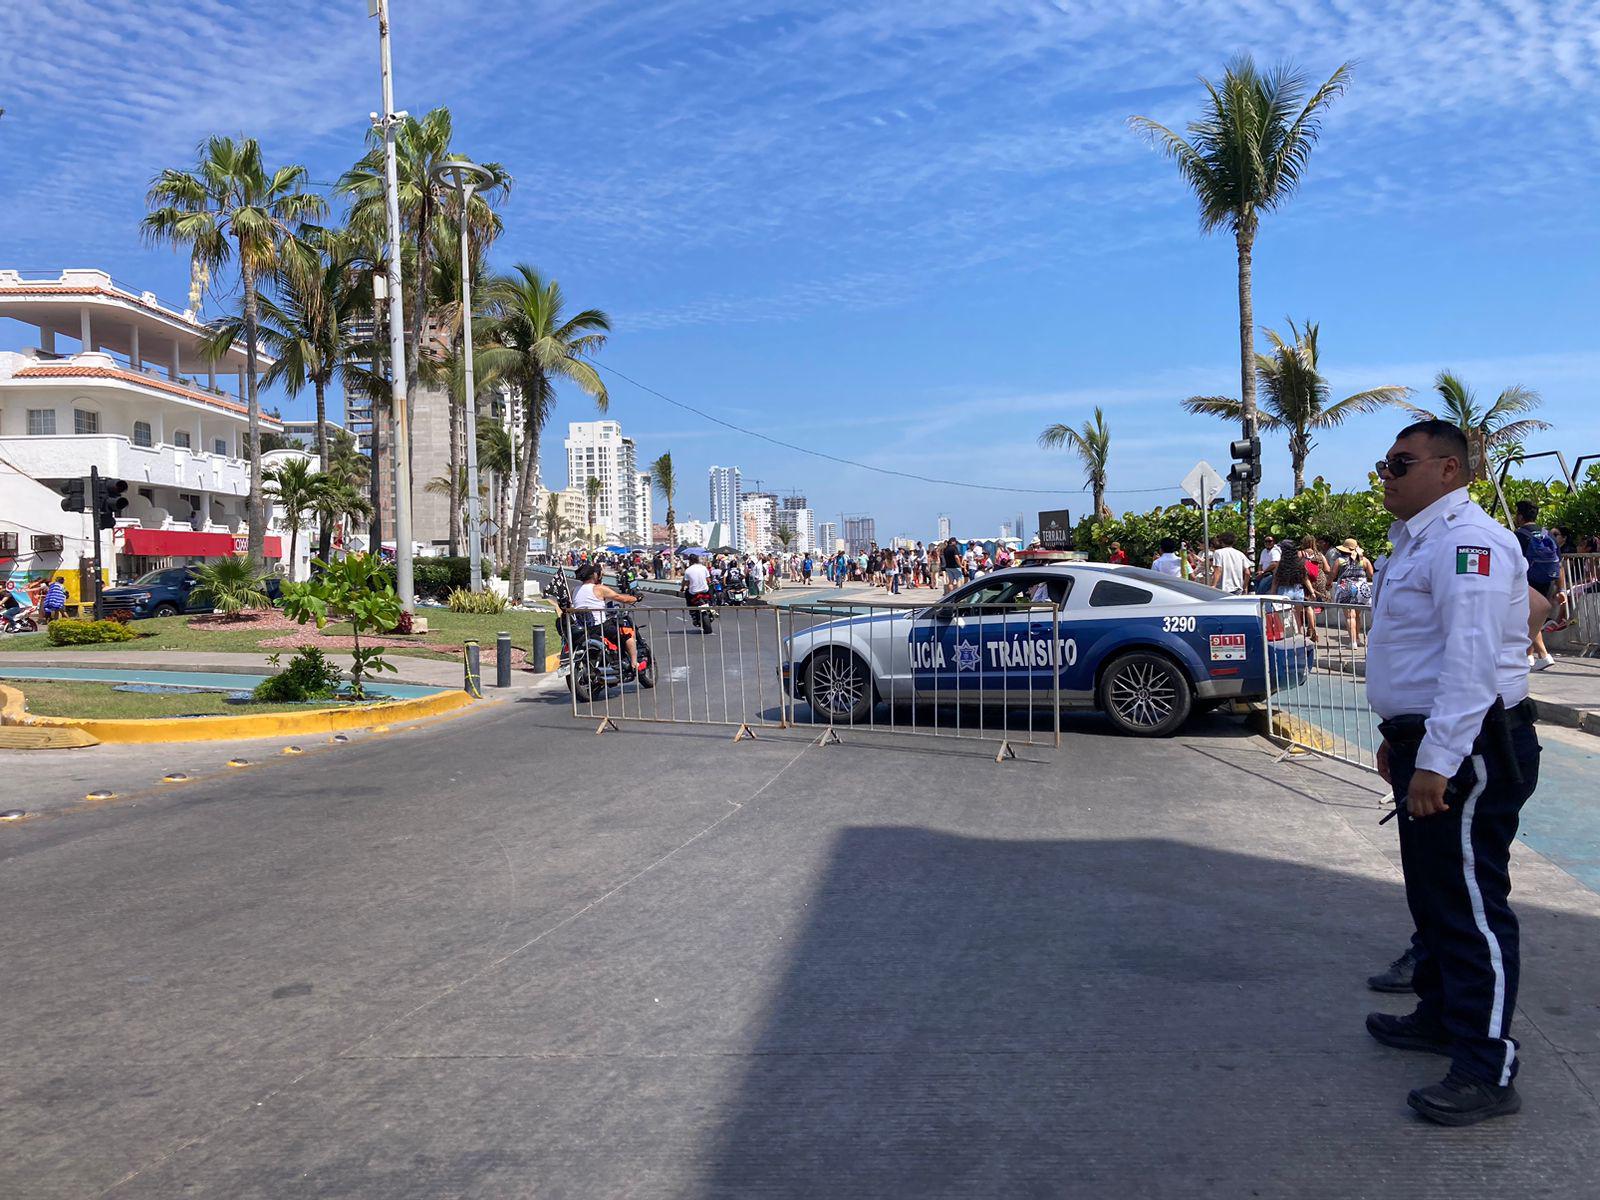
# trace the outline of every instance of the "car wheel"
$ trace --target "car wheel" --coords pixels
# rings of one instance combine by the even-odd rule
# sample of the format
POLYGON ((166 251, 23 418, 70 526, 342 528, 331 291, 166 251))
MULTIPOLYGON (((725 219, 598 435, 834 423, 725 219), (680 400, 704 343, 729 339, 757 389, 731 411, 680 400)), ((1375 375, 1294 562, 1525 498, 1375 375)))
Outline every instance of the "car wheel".
POLYGON ((176 604, 169 602, 164 602, 155 606, 151 614, 154 618, 177 616, 180 611, 176 604))
POLYGON ((855 723, 868 719, 873 703, 873 685, 866 664, 853 653, 839 648, 820 651, 811 659, 807 668, 807 696, 810 704, 818 714, 832 721, 855 723))
POLYGON ((1146 651, 1134 651, 1117 656, 1106 668, 1099 688, 1099 706, 1122 733, 1150 737, 1170 736, 1188 719, 1193 703, 1189 681, 1179 666, 1162 655, 1146 651))

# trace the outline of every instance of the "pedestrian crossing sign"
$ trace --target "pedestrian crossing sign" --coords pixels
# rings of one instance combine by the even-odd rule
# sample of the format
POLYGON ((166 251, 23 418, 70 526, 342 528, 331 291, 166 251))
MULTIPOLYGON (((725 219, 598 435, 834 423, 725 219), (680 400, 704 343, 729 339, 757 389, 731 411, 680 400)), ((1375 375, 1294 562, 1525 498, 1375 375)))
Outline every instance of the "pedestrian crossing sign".
POLYGON ((1456 558, 1456 574, 1490 575, 1491 551, 1487 548, 1458 546, 1456 558))

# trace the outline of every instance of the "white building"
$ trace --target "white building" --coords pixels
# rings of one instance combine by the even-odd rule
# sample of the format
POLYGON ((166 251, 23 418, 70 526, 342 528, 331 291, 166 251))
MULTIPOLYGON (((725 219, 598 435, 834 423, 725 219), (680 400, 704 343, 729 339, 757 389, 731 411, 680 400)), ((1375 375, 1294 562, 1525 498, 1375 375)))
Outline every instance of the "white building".
POLYGON ((817 524, 817 550, 826 555, 830 555, 840 548, 837 544, 838 540, 838 524, 830 521, 817 524))
POLYGON ((710 524, 720 524, 734 531, 734 537, 742 537, 742 513, 741 504, 742 492, 741 473, 739 467, 728 467, 712 466, 709 471, 710 524))
POLYGON ((600 493, 595 508, 596 525, 608 539, 631 542, 635 531, 637 475, 635 443, 622 435, 619 423, 612 419, 588 422, 570 422, 566 445, 569 486, 586 494, 587 480, 592 477, 600 480, 600 493))
POLYGON ((708 524, 693 518, 680 517, 676 523, 678 544, 693 547, 707 547, 710 528, 708 524))
POLYGON ((647 471, 638 471, 635 478, 633 513, 633 543, 646 546, 653 542, 652 528, 654 520, 653 513, 653 475, 647 471))
POLYGON ((759 554, 769 553, 779 548, 776 540, 777 518, 777 498, 769 493, 748 493, 741 498, 738 548, 748 553, 759 554))
POLYGON ((787 529, 795 534, 795 539, 791 545, 792 550, 800 552, 812 552, 817 549, 816 528, 813 511, 806 507, 793 508, 786 506, 777 512, 778 529, 787 529))
POLYGON ((951 518, 947 515, 941 514, 938 518, 938 540, 942 542, 948 540, 951 536, 951 518))
MULTIPOLYGON (((22 580, 76 569, 94 551, 89 517, 61 512, 58 487, 97 468, 102 476, 127 481, 129 505, 101 545, 110 578, 131 578, 149 569, 232 554, 246 548, 249 479, 245 440, 248 429, 242 344, 212 364, 201 355, 198 343, 210 331, 190 313, 164 306, 149 292, 137 294, 115 285, 104 271, 73 269, 54 279, 25 279, 16 271, 0 270, 0 316, 35 329, 34 344, 0 349, 0 459, 7 465, 0 506, 0 534, 17 533, 15 550, 0 554, 0 575, 22 580), (42 535, 50 549, 34 549, 33 537, 42 535)), ((277 536, 266 537, 266 558, 281 559, 285 547, 277 536)), ((263 431, 280 431, 280 422, 262 415, 263 431)), ((258 351, 259 370, 273 360, 258 351)))

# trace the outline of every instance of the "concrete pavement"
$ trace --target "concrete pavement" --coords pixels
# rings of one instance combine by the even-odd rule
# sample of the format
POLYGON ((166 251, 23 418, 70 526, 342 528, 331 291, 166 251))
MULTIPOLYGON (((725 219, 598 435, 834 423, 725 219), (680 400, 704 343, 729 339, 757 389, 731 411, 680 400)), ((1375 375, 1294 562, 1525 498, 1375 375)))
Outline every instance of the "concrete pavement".
POLYGON ((457 722, 364 739, 141 799, 0 828, 6 974, 0 986, 0 1194, 29 1197, 880 1196, 1285 1197, 1583 1195, 1600 1174, 1598 896, 1522 845, 1514 869, 1524 935, 1522 1115, 1465 1132, 1427 1127, 1404 1108, 1405 1090, 1442 1074, 1441 1060, 1379 1048, 1360 1028, 1366 1010, 1406 1006, 1366 992, 1361 979, 1400 950, 1408 931, 1390 826, 1381 826, 1370 780, 1322 763, 1288 765, 1223 717, 1167 743, 1110 738, 1096 721, 1075 722, 1063 751, 1026 750, 1018 763, 854 733, 839 747, 776 736, 733 745, 724 731, 632 726, 597 739, 556 690, 474 710, 457 722))

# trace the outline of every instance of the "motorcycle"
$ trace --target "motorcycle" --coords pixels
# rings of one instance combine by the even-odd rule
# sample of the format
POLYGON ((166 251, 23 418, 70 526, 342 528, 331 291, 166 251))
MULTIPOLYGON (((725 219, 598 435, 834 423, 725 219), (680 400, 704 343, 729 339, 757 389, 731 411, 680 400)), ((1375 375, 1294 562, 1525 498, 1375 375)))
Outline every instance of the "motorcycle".
POLYGON ((569 679, 578 702, 588 703, 611 688, 635 681, 642 688, 649 689, 655 686, 654 659, 648 643, 619 605, 607 605, 607 622, 600 625, 575 625, 569 679), (623 640, 630 631, 634 634, 639 665, 637 673, 629 660, 623 640))
POLYGON ((731 606, 738 606, 746 604, 748 600, 747 584, 743 572, 739 571, 729 571, 724 580, 724 601, 731 606))
POLYGON ((0 614, 0 633, 19 633, 36 632, 40 627, 40 615, 37 606, 30 606, 11 608, 0 614))
POLYGON ((686 596, 691 623, 704 635, 712 633, 718 614, 712 602, 712 595, 708 592, 701 592, 686 596))

